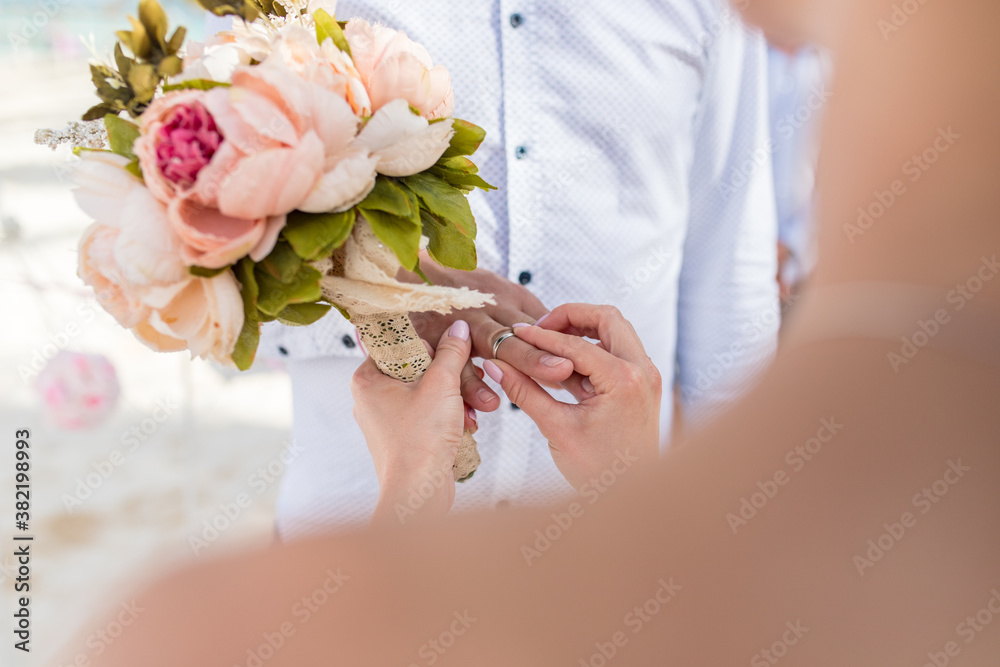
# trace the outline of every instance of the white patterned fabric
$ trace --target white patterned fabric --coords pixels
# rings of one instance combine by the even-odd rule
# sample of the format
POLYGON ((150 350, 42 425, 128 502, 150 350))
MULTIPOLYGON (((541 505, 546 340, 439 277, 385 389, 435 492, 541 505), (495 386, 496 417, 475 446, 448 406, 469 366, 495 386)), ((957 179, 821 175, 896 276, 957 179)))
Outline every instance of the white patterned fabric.
MULTIPOLYGON (((615 303, 633 323, 664 378, 676 377, 682 390, 685 424, 697 424, 745 390, 750 371, 760 368, 774 351, 778 322, 776 271, 777 228, 768 137, 767 62, 763 37, 746 29, 724 0, 632 0, 612 4, 581 0, 428 0, 340 1, 338 18, 362 17, 405 30, 451 71, 457 115, 483 126, 489 134, 476 159, 485 178, 501 190, 471 195, 478 222, 480 265, 526 285, 550 307, 566 302, 615 303)), ((316 325, 303 328, 267 327, 261 353, 288 358, 295 396, 294 439, 305 448, 287 472, 278 506, 279 531, 286 539, 368 519, 377 499, 377 482, 368 450, 353 420, 348 379, 362 357, 350 325, 334 313, 316 325)), ((480 415, 479 447, 483 462, 474 478, 457 489, 456 510, 545 503, 570 493, 532 422, 505 399, 498 412, 480 415)), ((672 392, 664 391, 662 429, 665 441, 671 426, 672 392)))

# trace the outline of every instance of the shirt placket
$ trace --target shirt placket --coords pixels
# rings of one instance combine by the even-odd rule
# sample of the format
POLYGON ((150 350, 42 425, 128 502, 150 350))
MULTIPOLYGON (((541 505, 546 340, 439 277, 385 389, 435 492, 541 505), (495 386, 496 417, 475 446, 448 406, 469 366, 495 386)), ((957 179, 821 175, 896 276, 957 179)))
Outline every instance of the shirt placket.
MULTIPOLYGON (((533 158, 534 139, 531 118, 536 111, 533 106, 536 81, 533 63, 534 51, 532 21, 539 19, 533 0, 500 0, 499 14, 502 56, 502 83, 507 180, 507 278, 513 282, 530 287, 534 291, 539 285, 540 270, 536 265, 538 243, 533 237, 530 215, 538 174, 533 158)), ((494 502, 502 507, 518 496, 531 466, 529 453, 518 447, 503 448, 496 452, 497 484, 494 490, 494 502)), ((504 399, 501 440, 523 436, 521 420, 527 419, 516 406, 504 399)))

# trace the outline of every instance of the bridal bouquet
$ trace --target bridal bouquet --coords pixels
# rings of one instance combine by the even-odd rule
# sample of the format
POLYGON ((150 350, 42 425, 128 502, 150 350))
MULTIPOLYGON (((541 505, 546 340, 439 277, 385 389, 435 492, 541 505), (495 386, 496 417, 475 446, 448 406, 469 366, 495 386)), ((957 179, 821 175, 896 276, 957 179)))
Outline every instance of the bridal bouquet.
MULTIPOLYGON (((433 260, 456 269, 474 270, 476 224, 465 196, 474 188, 491 189, 470 159, 486 134, 479 126, 453 118, 454 99, 447 69, 434 65, 426 50, 401 32, 361 20, 337 21, 334 0, 199 0, 209 12, 234 16, 234 29, 185 46, 183 27, 168 37, 167 18, 156 0, 142 0, 131 30, 119 32, 113 62, 92 64, 91 72, 100 102, 66 133, 40 132, 39 141, 51 145, 70 138, 80 159, 74 177, 78 204, 97 221, 85 231, 79 247, 79 276, 95 289, 104 308, 148 346, 159 351, 189 350, 193 355, 247 370, 253 361, 263 321, 309 326, 334 308, 357 324, 364 343, 383 371, 407 382, 417 379, 430 360, 414 330, 406 313, 480 307, 492 299, 474 291, 395 281, 400 266, 422 277, 418 254, 424 241, 433 260)), ((469 434, 455 468, 456 479, 466 479, 480 462, 469 434)))

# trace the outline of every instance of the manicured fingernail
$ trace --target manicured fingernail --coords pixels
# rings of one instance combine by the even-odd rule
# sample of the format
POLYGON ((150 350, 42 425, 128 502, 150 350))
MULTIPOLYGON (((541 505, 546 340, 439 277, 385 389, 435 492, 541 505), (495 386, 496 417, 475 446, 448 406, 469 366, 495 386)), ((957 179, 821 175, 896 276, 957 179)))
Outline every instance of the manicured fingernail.
POLYGON ((547 313, 537 320, 536 319, 535 326, 540 325, 543 321, 547 319, 551 313, 547 313))
POLYGON ((547 355, 541 358, 541 362, 545 365, 549 367, 555 367, 567 361, 565 358, 558 357, 551 355, 547 355))
POLYGON ((529 327, 532 325, 525 323, 516 323, 512 325, 513 329, 529 327))
POLYGON ((482 403, 487 404, 499 399, 494 393, 493 393, 485 389, 481 389, 477 392, 477 396, 482 403))
POLYGON ((459 320, 454 322, 449 331, 449 335, 460 339, 464 341, 469 341, 470 329, 468 323, 463 320, 459 320))
POLYGON ((483 367, 488 376, 496 382, 498 383, 502 382, 503 373, 498 366, 491 361, 484 362, 483 367))
POLYGON ((582 378, 581 385, 584 390, 589 393, 596 393, 594 386, 589 378, 582 378))
POLYGON ((468 410, 468 414, 469 418, 475 423, 478 423, 476 412, 471 406, 468 410))

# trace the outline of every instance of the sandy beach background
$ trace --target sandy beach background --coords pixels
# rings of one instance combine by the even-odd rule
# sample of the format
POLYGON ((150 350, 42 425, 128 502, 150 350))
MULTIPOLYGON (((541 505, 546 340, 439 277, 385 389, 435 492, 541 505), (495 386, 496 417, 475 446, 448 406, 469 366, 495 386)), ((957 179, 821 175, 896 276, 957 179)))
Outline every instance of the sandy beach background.
MULTIPOLYGON (((151 573, 218 554, 238 544, 265 544, 273 538, 273 512, 291 420, 290 384, 279 366, 267 366, 239 375, 180 354, 153 354, 96 307, 91 293, 76 276, 76 243, 89 219, 75 207, 67 175, 72 157, 66 149, 54 153, 32 143, 36 128, 59 128, 95 103, 86 63, 89 55, 76 36, 93 32, 100 47, 107 48, 137 3, 51 2, 0 3, 0 217, 4 221, 0 247, 0 596, 0 666, 19 667, 46 665, 62 644, 73 637, 69 652, 85 665, 120 629, 95 623, 96 615, 132 601, 121 592, 151 573), (119 404, 104 425, 90 431, 59 430, 46 415, 30 371, 49 363, 50 344, 71 351, 105 355, 114 365, 122 388, 119 404), (15 651, 12 636, 17 570, 14 555, 14 431, 31 429, 32 479, 31 654, 15 651), (43 25, 23 44, 26 20, 43 25)), ((173 20, 187 15, 195 39, 201 34, 200 15, 192 3, 164 2, 173 20)))

